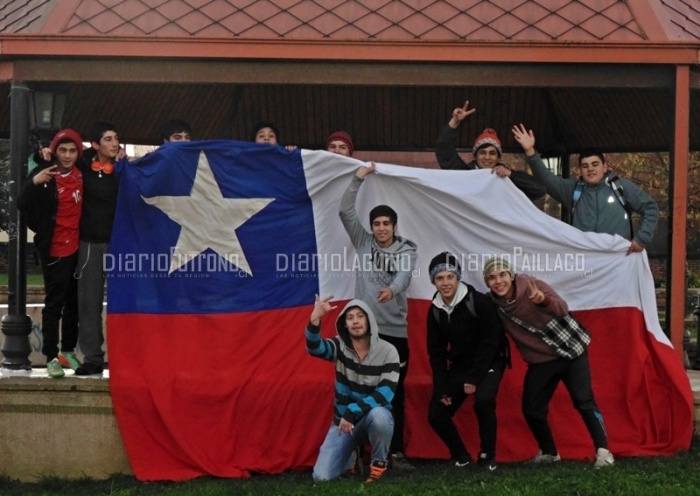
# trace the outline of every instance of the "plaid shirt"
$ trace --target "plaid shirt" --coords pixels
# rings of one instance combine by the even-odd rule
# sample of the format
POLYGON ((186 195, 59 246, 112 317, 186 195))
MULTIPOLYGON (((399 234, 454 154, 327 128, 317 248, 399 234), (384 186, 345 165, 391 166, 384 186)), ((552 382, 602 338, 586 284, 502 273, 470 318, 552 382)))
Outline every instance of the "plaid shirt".
POLYGON ((538 329, 521 320, 499 307, 499 311, 519 326, 529 332, 535 334, 551 347, 560 356, 567 359, 573 359, 583 354, 591 340, 588 330, 581 325, 578 321, 568 314, 560 318, 556 318, 549 321, 543 329, 538 329))

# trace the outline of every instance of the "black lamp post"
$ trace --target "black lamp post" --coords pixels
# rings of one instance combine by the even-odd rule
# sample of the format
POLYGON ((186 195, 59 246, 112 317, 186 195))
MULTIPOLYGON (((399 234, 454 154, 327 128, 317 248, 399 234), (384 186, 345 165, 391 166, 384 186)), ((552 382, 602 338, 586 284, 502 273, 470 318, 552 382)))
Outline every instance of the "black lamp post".
POLYGON ((47 146, 55 133, 60 130, 65 109, 66 97, 66 93, 39 87, 31 91, 29 105, 30 130, 39 138, 39 144, 42 146, 47 146))
POLYGON ((26 225, 17 207, 17 197, 27 173, 27 162, 29 154, 29 129, 39 136, 40 142, 50 140, 54 132, 59 129, 65 106, 65 96, 44 90, 32 91, 24 82, 13 82, 10 91, 11 104, 10 127, 10 190, 8 210, 8 313, 1 318, 0 326, 3 336, 1 351, 4 357, 1 363, 3 373, 26 373, 31 370, 29 337, 32 326, 31 320, 26 314, 26 252, 27 232, 26 225))

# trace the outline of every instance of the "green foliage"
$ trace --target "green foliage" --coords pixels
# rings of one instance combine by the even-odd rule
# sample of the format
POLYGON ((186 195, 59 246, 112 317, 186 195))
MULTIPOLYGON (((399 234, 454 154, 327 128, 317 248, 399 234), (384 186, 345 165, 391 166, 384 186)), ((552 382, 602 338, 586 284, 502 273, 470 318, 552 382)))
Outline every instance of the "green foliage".
MULTIPOLYGON (((614 154, 606 154, 607 164, 619 175, 633 180, 658 202, 662 217, 667 217, 669 209, 669 178, 670 162, 668 153, 636 153, 614 154)), ((688 162, 687 195, 687 228, 689 233, 700 230, 700 152, 690 152, 688 162)))
POLYGON ((697 274, 692 271, 688 271, 687 276, 687 287, 690 288, 700 288, 700 275, 697 274))
POLYGON ((564 461, 552 466, 533 466, 520 463, 501 464, 495 473, 482 473, 472 469, 458 469, 443 462, 415 460, 418 471, 407 473, 389 473, 373 486, 364 486, 360 478, 348 478, 320 484, 313 483, 309 472, 293 472, 277 475, 255 475, 248 479, 222 479, 207 477, 180 483, 164 482, 142 483, 129 476, 116 475, 104 481, 83 480, 69 481, 54 478, 46 479, 34 484, 24 484, 0 478, 2 496, 48 496, 69 494, 73 496, 131 496, 170 495, 174 496, 263 495, 305 496, 310 495, 357 495, 380 494, 384 496, 424 495, 431 496, 535 496, 560 495, 601 496, 608 495, 655 496, 660 494, 685 495, 696 495, 700 486, 700 472, 698 468, 698 444, 696 439, 690 451, 670 456, 618 459, 615 467, 594 471, 591 461, 564 461))

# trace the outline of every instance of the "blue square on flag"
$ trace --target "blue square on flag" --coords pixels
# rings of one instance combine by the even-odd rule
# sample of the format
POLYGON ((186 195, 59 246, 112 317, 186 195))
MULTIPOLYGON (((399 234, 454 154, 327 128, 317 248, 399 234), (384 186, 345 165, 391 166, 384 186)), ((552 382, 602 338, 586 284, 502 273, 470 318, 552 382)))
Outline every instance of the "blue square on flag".
POLYGON ((311 260, 317 251, 312 206, 307 190, 300 152, 287 152, 283 148, 233 141, 209 141, 166 144, 133 164, 122 164, 118 205, 109 253, 104 262, 109 282, 109 312, 114 313, 210 313, 241 312, 292 307, 311 303, 318 288, 318 276, 311 260))

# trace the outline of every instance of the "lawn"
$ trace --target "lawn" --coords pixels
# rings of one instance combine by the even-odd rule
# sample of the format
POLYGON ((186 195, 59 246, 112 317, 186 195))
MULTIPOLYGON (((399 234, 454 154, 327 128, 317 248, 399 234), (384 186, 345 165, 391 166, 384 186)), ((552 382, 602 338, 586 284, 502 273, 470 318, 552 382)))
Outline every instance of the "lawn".
MULTIPOLYGON (((43 278, 42 274, 30 273, 27 276, 27 286, 43 286, 43 278)), ((0 286, 8 286, 8 272, 0 272, 0 286)))
POLYGON ((206 477, 186 482, 175 483, 169 482, 142 483, 129 476, 118 475, 104 481, 46 479, 34 484, 23 484, 7 479, 0 479, 0 493, 4 496, 44 496, 57 495, 86 496, 111 495, 115 496, 158 495, 198 496, 239 495, 356 495, 379 494, 383 496, 414 495, 466 496, 471 495, 495 496, 590 495, 669 496, 700 495, 700 464, 697 438, 690 451, 672 456, 660 457, 619 459, 614 467, 594 471, 591 462, 566 461, 550 466, 534 466, 522 464, 500 465, 494 473, 483 473, 473 469, 460 469, 449 466, 446 462, 416 461, 417 471, 407 473, 389 473, 373 486, 365 486, 360 478, 347 478, 332 482, 313 485, 309 471, 276 475, 255 475, 248 479, 221 479, 206 477))

